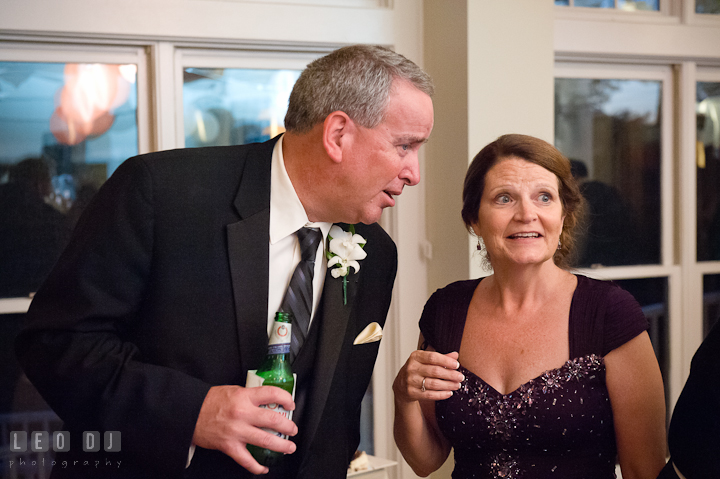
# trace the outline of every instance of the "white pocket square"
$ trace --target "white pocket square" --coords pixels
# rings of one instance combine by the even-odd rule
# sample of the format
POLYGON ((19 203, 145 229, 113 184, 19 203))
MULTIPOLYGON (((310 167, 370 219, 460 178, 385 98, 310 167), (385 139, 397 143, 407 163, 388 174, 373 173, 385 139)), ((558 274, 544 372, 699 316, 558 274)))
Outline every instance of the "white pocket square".
POLYGON ((379 341, 382 337, 383 333, 381 326, 377 322, 373 322, 366 327, 355 339, 353 343, 354 345, 363 344, 379 341))

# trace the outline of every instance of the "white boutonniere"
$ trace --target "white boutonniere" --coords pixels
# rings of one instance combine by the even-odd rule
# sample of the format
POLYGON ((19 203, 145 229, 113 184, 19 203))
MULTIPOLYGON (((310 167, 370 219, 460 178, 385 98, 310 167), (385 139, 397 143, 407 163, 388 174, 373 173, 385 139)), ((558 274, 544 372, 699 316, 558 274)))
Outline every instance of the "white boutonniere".
POLYGON ((326 256, 328 260, 327 268, 331 268, 331 273, 334 278, 343 277, 343 296, 344 304, 347 304, 347 278, 350 272, 350 268, 353 268, 355 273, 359 272, 360 266, 358 261, 363 259, 368 255, 363 249, 367 241, 360 235, 355 233, 355 229, 353 225, 349 225, 349 231, 345 231, 341 227, 334 225, 330 230, 328 236, 329 247, 326 256))

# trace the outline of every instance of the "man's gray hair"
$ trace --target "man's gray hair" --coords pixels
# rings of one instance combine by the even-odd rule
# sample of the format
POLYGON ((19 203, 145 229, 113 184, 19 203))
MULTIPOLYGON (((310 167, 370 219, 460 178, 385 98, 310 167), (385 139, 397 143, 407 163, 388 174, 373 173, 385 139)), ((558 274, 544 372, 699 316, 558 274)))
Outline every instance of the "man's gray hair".
POLYGON ((368 45, 355 45, 338 49, 325 56, 311 62, 301 74, 291 93, 284 127, 289 131, 299 133, 307 132, 317 124, 323 122, 328 115, 335 111, 343 111, 355 122, 366 128, 373 128, 382 122, 394 79, 405 80, 427 95, 432 96, 434 88, 431 78, 414 63, 403 56, 384 47, 368 45))

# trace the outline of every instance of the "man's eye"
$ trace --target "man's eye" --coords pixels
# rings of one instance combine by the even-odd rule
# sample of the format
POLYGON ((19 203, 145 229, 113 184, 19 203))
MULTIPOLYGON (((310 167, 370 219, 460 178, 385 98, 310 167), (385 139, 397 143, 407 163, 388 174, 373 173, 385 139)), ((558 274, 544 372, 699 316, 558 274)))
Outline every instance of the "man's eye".
POLYGON ((410 145, 406 144, 402 144, 404 145, 401 145, 401 147, 403 151, 406 151, 410 149, 410 145))

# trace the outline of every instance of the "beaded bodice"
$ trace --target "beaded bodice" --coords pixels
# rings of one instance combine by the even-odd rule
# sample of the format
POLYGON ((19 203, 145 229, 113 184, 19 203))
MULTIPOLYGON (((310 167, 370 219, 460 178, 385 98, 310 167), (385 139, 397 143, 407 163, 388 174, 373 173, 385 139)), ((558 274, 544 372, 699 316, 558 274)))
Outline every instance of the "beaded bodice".
POLYGON ((614 478, 616 452, 612 412, 606 387, 604 362, 601 357, 592 354, 567 361, 562 367, 548 371, 522 385, 511 393, 501 394, 476 375, 461 366, 459 370, 466 376, 460 388, 449 400, 436 402, 436 416, 439 427, 454 448, 455 462, 454 479, 478 478, 529 479, 559 478, 568 479, 603 479, 614 478))

